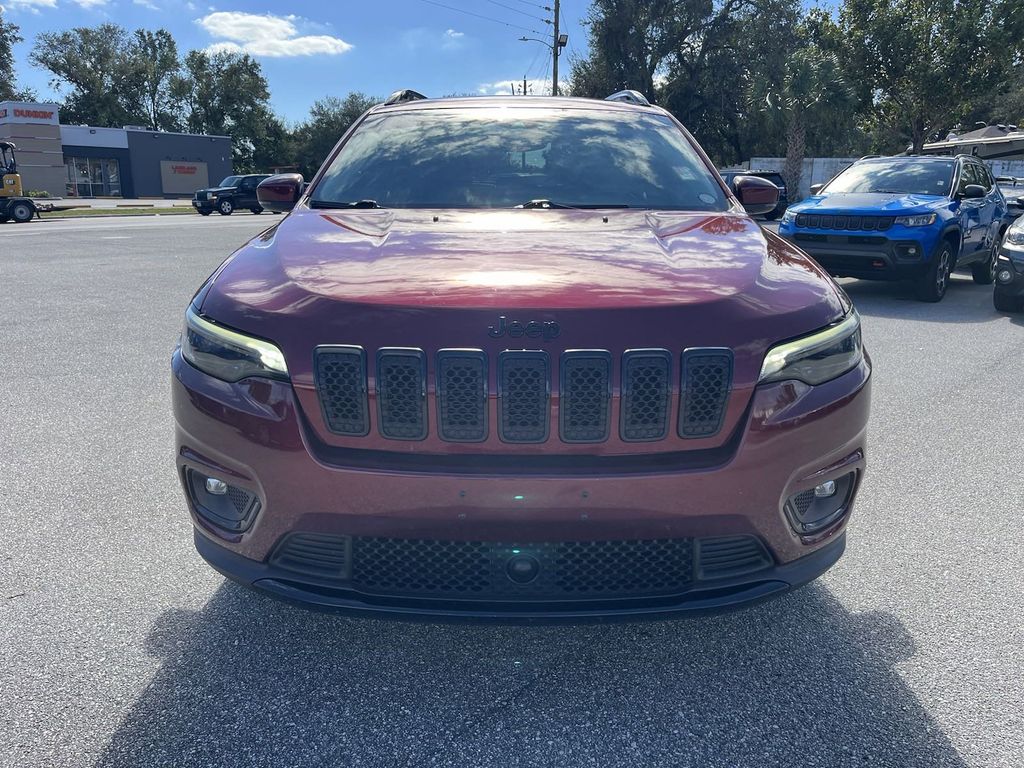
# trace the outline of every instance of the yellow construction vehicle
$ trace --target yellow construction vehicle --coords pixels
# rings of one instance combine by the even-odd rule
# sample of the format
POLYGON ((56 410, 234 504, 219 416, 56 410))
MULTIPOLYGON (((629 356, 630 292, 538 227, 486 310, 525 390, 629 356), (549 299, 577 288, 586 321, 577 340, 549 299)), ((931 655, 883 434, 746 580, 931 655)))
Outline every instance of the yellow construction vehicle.
POLYGON ((16 147, 12 142, 0 141, 0 175, 2 175, 2 186, 0 186, 0 222, 6 222, 12 220, 17 223, 27 222, 37 215, 39 208, 32 199, 24 196, 21 176, 18 172, 15 151, 16 147))

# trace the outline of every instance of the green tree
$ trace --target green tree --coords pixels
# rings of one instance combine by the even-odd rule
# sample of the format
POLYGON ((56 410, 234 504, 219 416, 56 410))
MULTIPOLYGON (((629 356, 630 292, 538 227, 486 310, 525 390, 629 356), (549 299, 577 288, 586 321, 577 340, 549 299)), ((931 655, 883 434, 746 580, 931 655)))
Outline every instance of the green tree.
POLYGON ((170 32, 164 29, 154 31, 140 29, 135 31, 129 53, 136 61, 136 70, 139 78, 137 84, 139 91, 137 98, 146 116, 146 124, 154 130, 179 130, 181 126, 180 103, 173 90, 173 85, 178 75, 180 67, 176 42, 170 32))
POLYGON ((789 189, 794 196, 798 193, 807 146, 808 127, 815 131, 848 123, 857 103, 854 91, 850 86, 835 55, 809 44, 794 51, 787 58, 782 76, 777 82, 759 76, 753 88, 754 102, 760 104, 762 109, 782 116, 786 130, 786 150, 783 174, 789 189))
POLYGON ((18 91, 16 84, 13 53, 13 46, 23 41, 19 27, 5 19, 2 7, 0 7, 0 101, 7 100, 20 100, 24 94, 18 91))
POLYGON ((824 35, 857 85, 866 104, 865 123, 881 149, 902 150, 908 141, 913 152, 919 152, 925 143, 941 135, 981 105, 990 104, 1009 81, 1014 63, 1024 49, 1024 19, 1019 0, 846 0, 833 27, 822 24, 824 35))
POLYGON ((124 28, 108 22, 96 27, 80 27, 62 32, 43 33, 37 36, 30 58, 31 63, 51 72, 51 87, 65 94, 62 106, 62 119, 69 123, 85 123, 102 126, 148 123, 141 104, 139 84, 142 78, 139 58, 135 55, 133 39, 124 28))
POLYGON ((295 154, 300 171, 308 179, 316 172, 340 138, 357 119, 368 109, 381 101, 354 91, 343 99, 331 96, 316 101, 311 108, 309 116, 295 131, 295 154))
POLYGON ((267 138, 268 134, 276 130, 275 122, 280 123, 270 110, 268 85, 258 62, 247 54, 234 52, 220 52, 190 51, 184 59, 181 73, 174 77, 171 92, 174 98, 179 100, 187 113, 183 124, 190 132, 229 135, 232 139, 234 169, 238 172, 248 172, 257 170, 258 145, 267 138))
POLYGON ((749 109, 744 97, 754 73, 774 73, 779 78, 800 12, 799 0, 594 0, 587 20, 590 41, 588 58, 575 61, 572 68, 572 93, 599 98, 621 88, 635 88, 667 108, 694 132, 711 155, 721 162, 733 162, 747 157, 754 149, 767 150, 781 143, 782 127, 769 113, 749 109))

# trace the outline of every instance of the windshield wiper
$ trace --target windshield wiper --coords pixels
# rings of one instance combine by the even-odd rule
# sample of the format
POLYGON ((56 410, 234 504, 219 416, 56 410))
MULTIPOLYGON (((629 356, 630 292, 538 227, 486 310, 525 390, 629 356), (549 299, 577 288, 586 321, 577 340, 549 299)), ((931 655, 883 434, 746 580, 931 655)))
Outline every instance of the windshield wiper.
POLYGON ((544 198, 539 199, 534 199, 513 207, 523 209, 602 209, 606 208, 621 209, 629 208, 631 206, 624 204, 583 204, 571 205, 557 202, 544 198))
POLYGON ((359 201, 341 202, 318 200, 312 200, 309 207, 323 209, 379 209, 383 207, 374 200, 370 199, 364 199, 359 201))

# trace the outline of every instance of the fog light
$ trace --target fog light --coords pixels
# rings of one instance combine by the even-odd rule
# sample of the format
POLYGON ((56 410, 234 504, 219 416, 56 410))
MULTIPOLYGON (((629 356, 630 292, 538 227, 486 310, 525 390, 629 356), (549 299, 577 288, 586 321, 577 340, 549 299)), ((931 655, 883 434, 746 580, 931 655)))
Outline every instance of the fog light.
POLYGON ((836 484, 834 480, 829 480, 815 487, 814 494, 816 498, 827 498, 835 495, 836 491, 836 484))
POLYGON ((1013 275, 1011 271, 1004 269, 999 271, 997 275, 997 279, 999 283, 1006 284, 1010 283, 1013 279, 1013 275))
POLYGON ((839 522, 847 509, 855 487, 856 473, 850 472, 834 480, 829 480, 789 497, 784 506, 784 510, 794 530, 803 536, 813 535, 830 527, 839 522))
POLYGON ((208 522, 220 528, 235 532, 247 530, 260 510, 260 503, 256 494, 239 486, 231 485, 222 480, 188 468, 184 474, 185 486, 193 503, 196 514, 208 522))

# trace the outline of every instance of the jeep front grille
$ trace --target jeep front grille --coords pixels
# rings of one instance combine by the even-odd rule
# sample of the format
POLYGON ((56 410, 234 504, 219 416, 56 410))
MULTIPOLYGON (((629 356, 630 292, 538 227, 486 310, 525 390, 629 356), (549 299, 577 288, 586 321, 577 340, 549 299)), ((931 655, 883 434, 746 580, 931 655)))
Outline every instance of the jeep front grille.
MULTIPOLYGON (((486 353, 478 349, 445 349, 438 351, 429 375, 428 355, 421 349, 385 348, 375 353, 376 429, 382 437, 399 440, 423 440, 430 432, 430 421, 436 421, 436 436, 447 442, 482 442, 490 437, 488 398, 495 383, 497 388, 497 435, 502 442, 527 444, 549 441, 551 430, 552 361, 547 351, 504 351, 497 357, 493 382, 486 353), (428 374, 435 385, 433 396, 428 395, 428 374)), ((677 436, 686 439, 713 437, 722 429, 732 387, 733 354, 724 348, 690 348, 677 359, 666 349, 640 349, 623 352, 618 370, 620 383, 618 438, 629 443, 667 439, 674 419, 677 436)), ((608 350, 567 350, 558 361, 558 439, 566 443, 595 443, 607 440, 611 435, 616 358, 608 350)), ((355 346, 326 346, 315 350, 314 380, 328 431, 343 436, 366 436, 371 429, 368 399, 370 376, 365 351, 355 346)))
POLYGON ((796 217, 796 226, 800 227, 830 229, 850 231, 887 231, 894 223, 894 217, 888 216, 865 216, 845 215, 811 214, 799 213, 796 217))

